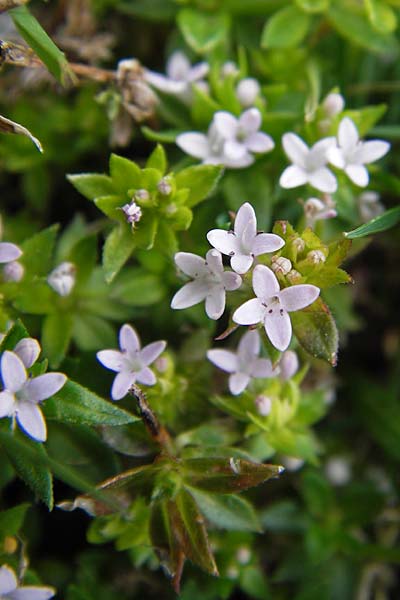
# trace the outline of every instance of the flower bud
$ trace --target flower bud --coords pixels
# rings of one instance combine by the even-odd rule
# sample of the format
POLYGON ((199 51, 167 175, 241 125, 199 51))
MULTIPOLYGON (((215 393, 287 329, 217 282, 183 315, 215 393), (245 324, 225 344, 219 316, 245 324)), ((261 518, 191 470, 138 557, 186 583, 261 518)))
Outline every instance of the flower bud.
POLYGON ((259 82, 253 78, 245 78, 240 81, 236 87, 236 95, 241 105, 246 108, 254 105, 254 103, 261 90, 259 82))
POLYGON ((293 269, 287 274, 287 278, 289 282, 293 285, 295 285, 299 283, 301 283, 302 277, 300 273, 297 270, 293 269))
POLYGON ((308 251, 307 258, 314 264, 320 264, 325 262, 326 261, 326 257, 324 253, 320 250, 313 250, 309 252, 308 251))
POLYGON ((314 219, 316 215, 325 209, 325 205, 320 199, 316 198, 312 197, 314 198, 309 198, 304 204, 304 212, 306 217, 310 219, 314 219))
POLYGON ((71 292, 76 282, 76 268, 74 264, 70 262, 63 262, 54 269, 48 276, 47 281, 50 286, 56 293, 63 297, 68 296, 71 292))
POLYGON ((221 73, 222 77, 235 76, 239 74, 239 70, 236 64, 232 61, 227 61, 222 65, 221 69, 221 73))
POLYGON ((377 192, 373 191, 367 191, 358 196, 358 205, 360 216, 363 222, 367 222, 373 218, 379 215, 384 211, 384 207, 379 200, 380 196, 377 192))
POLYGON ((325 114, 329 117, 333 117, 343 111, 345 105, 345 101, 342 95, 336 92, 332 92, 326 96, 322 104, 325 114))
POLYGON ((261 416, 268 416, 270 413, 272 405, 272 401, 270 397, 264 395, 260 395, 256 397, 255 402, 256 407, 258 412, 261 416))
POLYGON ((288 350, 284 352, 279 364, 280 370, 280 375, 281 379, 286 380, 290 379, 297 371, 299 367, 299 363, 297 355, 293 350, 288 350))
POLYGON ((273 256, 271 260, 272 260, 271 269, 278 275, 286 275, 290 272, 292 268, 292 264, 290 260, 286 258, 283 257, 273 256))
POLYGON ((226 571, 226 576, 227 578, 232 580, 237 579, 239 575, 239 571, 236 566, 231 565, 231 566, 228 567, 226 571))
POLYGON ((239 563, 239 564, 244 565, 248 564, 250 562, 251 556, 251 550, 247 546, 243 546, 237 549, 236 558, 239 563))
POLYGON ((159 182, 157 185, 157 188, 161 195, 167 196, 171 194, 172 190, 172 186, 168 178, 167 177, 163 177, 159 182))
POLYGON ((135 192, 134 197, 132 201, 141 202, 141 201, 144 202, 148 201, 150 199, 150 195, 147 189, 140 189, 135 192))
POLYGON ((17 261, 13 261, 6 264, 3 269, 3 275, 4 281, 9 282, 18 282, 23 278, 25 270, 23 265, 17 261))
POLYGON ((292 247, 293 247, 297 254, 302 253, 305 248, 305 242, 302 238, 298 237, 294 239, 291 242, 292 247))
POLYGON ((325 466, 325 473, 328 479, 332 485, 338 486, 342 486, 348 483, 351 478, 351 470, 349 462, 345 459, 340 457, 331 457, 327 462, 325 466))
POLYGON ((288 471, 294 472, 298 470, 303 466, 305 461, 302 459, 296 457, 288 456, 287 456, 282 459, 282 462, 285 467, 288 471))

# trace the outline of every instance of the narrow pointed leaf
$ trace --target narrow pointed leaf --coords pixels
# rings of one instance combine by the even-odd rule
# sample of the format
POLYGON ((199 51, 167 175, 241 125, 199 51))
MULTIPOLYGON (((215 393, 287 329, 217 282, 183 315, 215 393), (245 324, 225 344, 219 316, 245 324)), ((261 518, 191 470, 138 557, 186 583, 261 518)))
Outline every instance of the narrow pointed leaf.
POLYGON ((357 228, 349 232, 345 232, 346 239, 355 239, 360 238, 380 232, 387 230, 396 225, 400 222, 400 206, 396 206, 357 228))

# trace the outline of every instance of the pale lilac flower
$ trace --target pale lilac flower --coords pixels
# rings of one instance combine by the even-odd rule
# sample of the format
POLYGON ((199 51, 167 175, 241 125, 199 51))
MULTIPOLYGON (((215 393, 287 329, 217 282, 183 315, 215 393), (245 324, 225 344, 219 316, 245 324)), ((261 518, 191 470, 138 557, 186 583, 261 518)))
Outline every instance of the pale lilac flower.
POLYGON ((352 182, 361 187, 367 187, 369 180, 369 174, 367 169, 364 165, 369 164, 383 157, 390 150, 390 144, 382 140, 373 140, 365 142, 360 140, 358 131, 354 123, 349 117, 344 117, 339 126, 337 139, 338 145, 330 147, 327 152, 328 161, 332 164, 345 172, 352 182))
POLYGON ((335 208, 335 203, 329 195, 326 195, 324 200, 319 199, 313 197, 308 199, 304 204, 304 212, 307 226, 313 227, 316 221, 329 219, 337 216, 337 212, 335 208))
POLYGON ((282 138, 283 147, 286 154, 293 164, 286 168, 283 172, 280 178, 280 182, 281 187, 288 189, 297 187, 308 183, 315 188, 323 192, 332 193, 336 191, 337 187, 337 182, 335 177, 326 165, 328 161, 327 156, 327 150, 336 144, 334 136, 321 139, 310 148, 305 143, 300 137, 293 133, 285 133, 282 138))
POLYGON ((64 262, 59 265, 51 272, 47 278, 47 281, 51 288, 58 294, 63 297, 68 296, 71 292, 76 282, 76 267, 73 263, 69 262, 64 262))
POLYGON ((198 63, 192 66, 185 54, 179 51, 175 51, 168 59, 166 67, 166 75, 161 74, 145 69, 145 80, 155 88, 165 93, 179 96, 184 100, 190 100, 192 84, 206 83, 202 81, 209 71, 209 65, 205 62, 198 63))
POLYGON ((23 278, 25 271, 24 266, 18 261, 11 261, 6 264, 3 269, 3 277, 6 282, 19 282, 23 278))
POLYGON ((260 337, 257 330, 249 330, 243 336, 239 343, 238 348, 236 353, 229 350, 217 349, 212 349, 207 352, 207 358, 215 365, 224 371, 230 373, 229 382, 229 387, 230 391, 233 395, 237 395, 243 392, 250 382, 252 378, 268 378, 274 375, 271 361, 267 359, 259 358, 261 346, 260 337))
POLYGON ((292 334, 292 327, 289 312, 300 310, 313 303, 319 295, 320 291, 318 287, 308 284, 299 284, 280 290, 279 282, 271 269, 264 265, 257 265, 253 272, 253 287, 256 297, 246 302, 235 311, 232 317, 233 321, 241 325, 252 325, 263 322, 267 335, 274 347, 281 351, 286 350, 289 345, 292 334))
POLYGON ((156 341, 142 348, 139 337, 134 329, 129 324, 124 324, 121 328, 119 334, 119 340, 120 350, 105 350, 97 352, 97 358, 102 365, 111 370, 117 372, 111 391, 111 396, 113 400, 119 400, 125 396, 128 392, 130 387, 136 382, 150 386, 156 384, 156 378, 153 371, 148 366, 155 361, 165 349, 166 345, 166 341, 156 341))
POLYGON ((290 350, 286 350, 283 354, 280 360, 279 365, 279 375, 281 379, 285 381, 291 379, 295 374, 298 370, 299 366, 299 361, 297 355, 294 351, 290 350))
POLYGON ((257 222, 255 212, 251 204, 245 203, 239 209, 236 215, 233 231, 215 229, 208 232, 207 239, 212 246, 222 253, 231 257, 231 266, 234 271, 240 274, 246 273, 252 265, 255 257, 265 253, 273 252, 279 250, 285 243, 283 239, 277 235, 264 233, 257 233, 257 222))
POLYGON ((252 106, 259 95, 261 91, 260 83, 254 78, 243 78, 237 85, 235 90, 237 98, 242 106, 242 107, 246 108, 252 106))
MULTIPOLYGON (((47 437, 46 424, 42 413, 38 404, 58 392, 63 386, 67 379, 63 373, 47 373, 34 378, 29 378, 23 361, 15 352, 5 351, 1 358, 1 373, 4 389, 0 394, 0 418, 7 417, 14 417, 24 432, 33 439, 43 443, 47 437)), ((35 350, 21 345, 18 350, 28 364, 35 359, 35 350)))
POLYGON ((225 308, 225 303, 226 291, 232 291, 237 289, 241 286, 242 280, 238 274, 231 271, 224 270, 221 253, 214 249, 212 249, 207 252, 205 259, 197 255, 191 253, 181 252, 175 254, 175 262, 181 271, 194 280, 185 284, 174 296, 171 302, 172 309, 182 309, 190 307, 205 300, 205 309, 209 318, 216 320, 220 318, 225 308))
POLYGON ((0 263, 8 263, 17 260, 22 254, 22 252, 18 246, 14 244, 7 242, 0 242, 0 263))
POLYGON ((141 220, 142 215, 142 211, 140 207, 136 203, 133 199, 131 202, 124 205, 121 209, 124 213, 127 221, 129 223, 134 227, 135 223, 141 220))
POLYGON ((0 569, 0 596, 1 600, 48 600, 54 596, 56 592, 55 588, 40 586, 20 586, 14 571, 7 565, 3 565, 0 569))

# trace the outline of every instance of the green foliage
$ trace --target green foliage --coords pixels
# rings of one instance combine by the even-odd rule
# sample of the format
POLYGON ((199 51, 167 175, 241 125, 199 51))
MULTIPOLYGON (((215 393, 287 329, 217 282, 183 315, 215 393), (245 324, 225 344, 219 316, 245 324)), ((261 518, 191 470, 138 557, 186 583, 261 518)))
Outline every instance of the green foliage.
POLYGON ((266 23, 262 34, 261 45, 264 48, 289 48, 294 47, 301 43, 307 34, 311 23, 310 18, 306 13, 294 6, 288 6, 275 13, 266 23))

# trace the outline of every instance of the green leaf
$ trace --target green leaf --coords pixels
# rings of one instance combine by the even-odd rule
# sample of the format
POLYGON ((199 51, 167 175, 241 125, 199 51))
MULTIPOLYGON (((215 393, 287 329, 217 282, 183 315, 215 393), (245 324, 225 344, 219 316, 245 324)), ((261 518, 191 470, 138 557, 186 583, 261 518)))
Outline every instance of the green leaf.
POLYGON ((128 159, 111 153, 109 165, 110 173, 114 189, 121 193, 125 193, 131 188, 136 189, 140 187, 141 183, 141 169, 136 163, 128 159))
POLYGON ((190 188, 190 193, 186 205, 191 208, 205 199, 213 193, 221 177, 223 170, 221 166, 205 165, 199 165, 195 166, 191 166, 175 174, 175 181, 178 188, 190 188))
POLYGON ((157 169, 163 175, 165 174, 167 167, 167 160, 165 151, 162 145, 158 144, 146 162, 146 169, 149 168, 157 169))
POLYGON ((282 467, 274 465, 256 463, 245 460, 231 457, 230 459, 223 458, 189 459, 182 461, 182 471, 184 475, 186 483, 194 487, 218 493, 223 493, 238 492, 258 485, 269 479, 278 477, 282 471, 282 467))
POLYGON ((334 28, 342 35, 348 39, 353 43, 374 52, 386 54, 395 52, 398 48, 398 43, 396 39, 393 35, 383 34, 375 30, 371 25, 364 13, 358 11, 357 8, 350 7, 347 0, 343 0, 340 2, 336 2, 330 8, 327 14, 329 20, 334 28))
POLYGON ((111 282, 132 254, 135 246, 135 237, 131 229, 128 225, 122 224, 115 227, 108 236, 103 247, 103 266, 107 283, 111 282))
POLYGON ((114 195, 105 196, 101 196, 94 199, 95 204, 106 216, 115 221, 125 224, 127 223, 125 215, 123 211, 121 210, 124 203, 123 199, 119 196, 114 194, 114 195))
POLYGON ((159 302, 166 295, 166 289, 160 278, 153 274, 137 269, 125 269, 114 282, 111 292, 111 297, 130 306, 150 306, 159 302))
POLYGON ((57 368, 63 360, 68 349, 72 333, 73 321, 73 316, 69 313, 55 312, 45 317, 43 322, 41 339, 43 351, 49 360, 49 363, 52 368, 57 368))
POLYGON ((320 13, 324 12, 328 9, 330 4, 330 0, 295 0, 295 2, 300 9, 308 13, 320 13))
POLYGON ((288 6, 275 13, 272 17, 268 19, 263 30, 261 38, 261 46, 264 48, 291 48, 300 44, 307 35, 311 21, 310 16, 295 6, 288 6))
POLYGON ((102 425, 117 426, 135 422, 139 420, 137 417, 116 406, 109 401, 105 400, 81 385, 72 381, 68 381, 61 390, 45 403, 44 411, 48 419, 54 419, 61 422, 91 425, 102 425))
POLYGON ((21 248, 23 251, 23 255, 20 259, 20 261, 25 267, 28 274, 32 276, 47 276, 52 266, 52 258, 54 246, 59 226, 57 225, 53 225, 36 234, 21 244, 21 248))
POLYGON ((24 503, 16 506, 7 510, 0 511, 0 540, 4 540, 5 537, 10 536, 14 536, 18 534, 23 524, 27 511, 30 507, 30 503, 24 503))
POLYGON ((220 13, 206 13, 202 11, 190 8, 185 8, 180 11, 177 18, 178 25, 187 44, 198 54, 206 54, 225 41, 228 36, 230 25, 230 19, 228 14, 220 13))
POLYGON ((23 338, 30 337, 28 332, 22 322, 18 319, 7 333, 1 342, 0 347, 0 353, 6 350, 13 351, 17 343, 23 338))
MULTIPOLYGON (((85 351, 91 351, 115 346, 115 333, 114 328, 105 318, 91 314, 77 312, 74 317, 74 323, 72 336, 79 349, 85 351)), ((85 306, 87 309, 92 308, 90 304, 85 306)), ((101 306, 99 302, 99 310, 101 306)))
POLYGON ((380 0, 364 0, 364 2, 368 18, 373 28, 377 31, 384 34, 395 32, 397 25, 397 19, 396 14, 392 8, 380 0))
POLYGON ((298 340, 305 350, 310 353, 313 357, 323 359, 334 366, 337 360, 338 342, 338 334, 335 322, 328 308, 319 297, 312 305, 302 310, 291 313, 291 319, 294 332, 298 340))
POLYGON ((189 486, 185 486, 193 497, 204 516, 215 525, 224 529, 242 531, 252 531, 261 532, 261 526, 255 511, 251 504, 243 498, 233 494, 229 495, 225 494, 211 494, 189 486))
POLYGON ((177 129, 164 129, 160 131, 152 129, 146 126, 142 126, 141 131, 146 139, 156 142, 165 143, 174 143, 177 136, 185 131, 183 128, 177 129))
POLYGON ((400 206, 397 206, 376 217, 367 223, 349 232, 345 232, 344 235, 349 239, 355 239, 360 238, 380 232, 387 230, 394 226, 400 222, 400 206))
POLYGON ((33 491, 37 497, 47 505, 50 510, 53 508, 53 495, 52 476, 51 472, 46 464, 47 454, 43 444, 36 442, 28 438, 18 431, 15 431, 13 435, 3 430, 0 430, 0 443, 19 476, 33 491))
POLYGON ((67 61, 63 52, 61 52, 47 34, 33 15, 31 14, 26 6, 21 6, 8 11, 19 33, 27 43, 34 51, 58 81, 65 85, 67 77, 71 75, 67 61))
POLYGON ((115 189, 112 180, 108 175, 95 173, 83 173, 74 175, 70 174, 66 176, 68 180, 83 196, 90 200, 93 200, 98 197, 115 194, 115 189))

